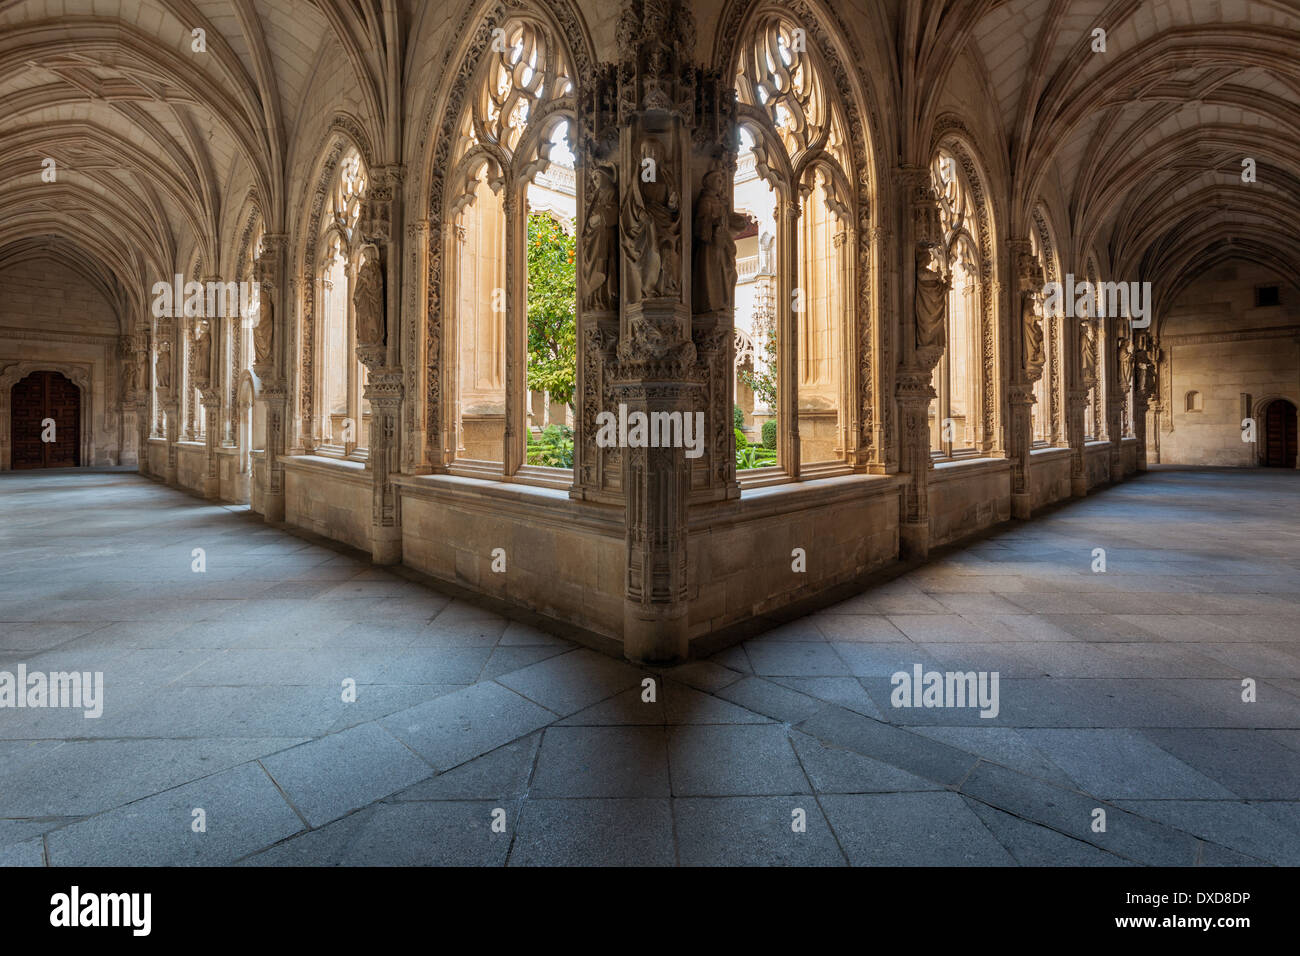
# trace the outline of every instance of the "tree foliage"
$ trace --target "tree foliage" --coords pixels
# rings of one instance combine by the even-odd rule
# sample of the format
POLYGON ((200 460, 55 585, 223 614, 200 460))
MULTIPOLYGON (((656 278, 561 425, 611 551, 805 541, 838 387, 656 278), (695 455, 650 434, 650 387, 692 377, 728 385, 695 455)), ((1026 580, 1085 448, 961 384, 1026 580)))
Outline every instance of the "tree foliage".
POLYGON ((552 401, 572 405, 576 379, 576 246, 574 237, 568 235, 555 219, 545 213, 529 213, 528 221, 527 259, 528 271, 528 358, 527 373, 529 390, 548 391, 552 401))

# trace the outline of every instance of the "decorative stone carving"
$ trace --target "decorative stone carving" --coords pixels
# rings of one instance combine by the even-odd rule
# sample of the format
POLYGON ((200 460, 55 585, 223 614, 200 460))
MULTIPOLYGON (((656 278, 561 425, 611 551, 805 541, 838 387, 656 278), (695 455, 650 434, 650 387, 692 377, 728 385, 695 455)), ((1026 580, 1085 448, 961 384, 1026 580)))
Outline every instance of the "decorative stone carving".
POLYGON ((680 196, 673 184, 675 171, 669 166, 663 143, 655 137, 647 136, 640 141, 638 152, 638 172, 629 186, 622 213, 623 234, 622 243, 628 262, 625 302, 633 304, 645 299, 678 295, 680 287, 680 196))
POLYGON ((386 325, 385 321, 384 280, 377 246, 368 245, 361 250, 364 260, 357 272, 352 298, 356 321, 356 339, 359 346, 382 346, 386 344, 386 325))
POLYGON ((737 277, 735 236, 743 231, 750 221, 746 217, 732 211, 724 169, 715 167, 705 174, 702 190, 694 208, 694 247, 692 273, 693 310, 695 314, 729 312, 733 306, 733 298, 737 277))
POLYGON ((617 308, 619 287, 619 206, 616 168, 612 164, 595 162, 589 176, 588 209, 582 235, 582 268, 585 309, 593 311, 612 311, 617 308))
POLYGON ((215 331, 209 322, 201 321, 195 325, 194 353, 193 357, 194 367, 193 374, 196 387, 203 388, 211 381, 212 338, 215 331))
POLYGON ((1041 296, 1044 283, 1042 267, 1030 250, 1022 249, 1018 257, 1018 287, 1020 302, 1020 322, 1023 345, 1023 368, 1031 380, 1038 380, 1046 363, 1041 296))
POLYGON ((260 299, 258 324, 253 328, 254 362, 256 366, 269 366, 273 360, 274 332, 274 296, 264 285, 260 299))
POLYGON ((165 339, 160 339, 158 346, 158 354, 155 369, 157 389, 162 392, 170 392, 172 385, 172 367, 171 342, 165 339))
POLYGON ((934 267, 932 249, 926 243, 918 243, 915 248, 916 274, 914 304, 916 319, 916 344, 918 349, 931 350, 941 353, 946 346, 947 305, 950 280, 934 267))

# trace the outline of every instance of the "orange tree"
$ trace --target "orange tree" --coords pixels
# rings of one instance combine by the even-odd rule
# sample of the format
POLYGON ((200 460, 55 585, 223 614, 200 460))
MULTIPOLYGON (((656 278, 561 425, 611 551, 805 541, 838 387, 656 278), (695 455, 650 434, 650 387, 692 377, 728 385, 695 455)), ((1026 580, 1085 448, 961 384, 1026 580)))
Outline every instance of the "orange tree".
POLYGON ((529 390, 548 391, 551 400, 572 406, 576 375, 576 292, 575 239, 566 233, 556 220, 544 213, 529 213, 528 218, 527 264, 528 268, 528 358, 527 373, 529 390))

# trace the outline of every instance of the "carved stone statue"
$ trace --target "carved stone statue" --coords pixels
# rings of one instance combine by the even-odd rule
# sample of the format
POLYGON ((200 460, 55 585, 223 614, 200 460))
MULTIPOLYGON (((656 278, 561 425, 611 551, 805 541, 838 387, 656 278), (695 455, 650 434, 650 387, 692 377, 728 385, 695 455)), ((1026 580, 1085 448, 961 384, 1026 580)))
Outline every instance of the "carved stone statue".
POLYGON ((622 245, 629 259, 627 298, 633 304, 645 298, 676 295, 679 289, 680 239, 680 198, 672 183, 672 171, 667 167, 663 146, 657 139, 647 138, 640 144, 640 160, 622 211, 623 234, 622 245))
POLYGON ((377 248, 368 245, 364 251, 364 262, 358 271, 352 299, 355 312, 357 343, 361 346, 382 346, 386 343, 384 310, 383 281, 377 248))
POLYGON ((1081 324, 1082 362, 1082 373, 1085 384, 1089 386, 1095 385, 1098 379, 1098 349, 1096 328, 1093 322, 1085 319, 1081 324))
POLYGON ((583 286, 585 291, 584 308, 595 311, 614 311, 617 306, 619 283, 618 229, 619 209, 615 168, 606 164, 597 164, 592 169, 589 208, 583 231, 582 256, 583 286))
POLYGON ((1021 324, 1024 343, 1024 363, 1026 371, 1036 374, 1046 365, 1041 298, 1043 279, 1042 267, 1032 253, 1022 251, 1019 261, 1019 291, 1021 303, 1021 324))
POLYGON ((171 390, 172 371, 171 367, 172 357, 169 344, 164 342, 159 347, 156 364, 156 381, 159 391, 167 391, 171 390))
POLYGON ((1131 339, 1126 337, 1120 339, 1117 345, 1118 357, 1118 372, 1122 394, 1127 394, 1133 379, 1133 348, 1131 339))
POLYGON ((212 328, 205 328, 205 323, 200 323, 195 327, 194 362, 194 375, 196 384, 205 385, 211 380, 212 336, 212 328))
POLYGON ((253 331, 254 350, 255 354, 254 363, 263 366, 270 365, 273 360, 274 326, 274 298, 263 288, 259 302, 259 320, 253 331))
POLYGON ((126 402, 132 401, 138 388, 139 367, 134 353, 128 353, 122 367, 123 374, 121 388, 121 401, 126 402))
POLYGON ((693 310, 697 315, 730 309, 737 279, 735 236, 750 224, 745 216, 732 212, 726 190, 726 177, 721 169, 712 169, 705 175, 702 190, 694 209, 694 239, 692 280, 693 310))
POLYGON ((914 301, 916 316, 916 343, 919 348, 935 348, 941 350, 946 346, 946 318, 949 281, 932 265, 933 255, 927 244, 919 243, 915 249, 916 281, 914 301))

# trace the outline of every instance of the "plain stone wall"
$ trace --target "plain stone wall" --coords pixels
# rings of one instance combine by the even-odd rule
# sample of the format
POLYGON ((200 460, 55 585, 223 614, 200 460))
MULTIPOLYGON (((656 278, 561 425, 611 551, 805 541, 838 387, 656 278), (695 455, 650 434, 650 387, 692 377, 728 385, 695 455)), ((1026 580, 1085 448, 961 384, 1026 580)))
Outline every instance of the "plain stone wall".
POLYGON ((73 364, 88 370, 90 381, 90 453, 83 466, 117 465, 120 446, 119 374, 117 364, 118 320, 111 306, 89 281, 53 259, 34 259, 0 273, 0 370, 10 362, 73 364))
POLYGON ((612 509, 601 526, 595 524, 563 493, 481 483, 445 476, 401 479, 403 563, 432 577, 453 583, 613 638, 621 636, 626 550, 621 510, 612 509), (506 574, 492 571, 494 549, 505 551, 506 574))
POLYGON ((807 482, 797 486, 756 490, 720 509, 711 519, 691 530, 688 548, 688 596, 691 604, 690 631, 692 640, 756 615, 764 614, 859 577, 896 559, 898 552, 898 491, 893 479, 858 476, 807 482), (792 569, 795 548, 804 549, 807 572, 797 573, 792 569))
POLYGON ((285 458, 285 519, 286 523, 367 551, 371 549, 371 531, 372 493, 370 473, 346 463, 305 456, 285 458))
POLYGON ((1069 449, 1052 448, 1033 451, 1030 458, 1029 477, 1031 501, 1031 509, 1036 510, 1071 496, 1071 458, 1069 449))
POLYGON ((1111 450, 1112 446, 1110 442, 1100 442, 1090 444, 1085 447, 1085 473, 1089 489, 1109 484, 1113 480, 1110 472, 1111 450))
POLYGON ((1005 460, 980 460, 939 465, 931 473, 929 479, 929 495, 931 542, 936 546, 956 541, 1011 518, 1011 463, 1005 460))
POLYGON ((1160 416, 1160 459, 1161 463, 1254 466, 1262 449, 1263 421, 1257 422, 1257 444, 1242 442, 1242 418, 1258 415, 1263 399, 1281 396, 1300 406, 1300 299, 1294 289, 1267 270, 1253 265, 1229 263, 1192 284, 1174 303, 1161 327, 1160 342, 1172 364, 1170 395, 1164 397, 1170 404, 1169 413, 1160 416), (1256 308, 1255 289, 1261 285, 1280 285, 1281 306, 1256 308), (1195 390, 1201 394, 1202 411, 1186 411, 1187 392, 1195 390), (1251 396, 1250 408, 1243 408, 1242 394, 1251 396))
POLYGON ((203 492, 207 461, 207 453, 206 444, 184 442, 177 444, 177 483, 181 488, 201 496, 203 492))

